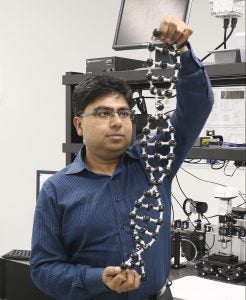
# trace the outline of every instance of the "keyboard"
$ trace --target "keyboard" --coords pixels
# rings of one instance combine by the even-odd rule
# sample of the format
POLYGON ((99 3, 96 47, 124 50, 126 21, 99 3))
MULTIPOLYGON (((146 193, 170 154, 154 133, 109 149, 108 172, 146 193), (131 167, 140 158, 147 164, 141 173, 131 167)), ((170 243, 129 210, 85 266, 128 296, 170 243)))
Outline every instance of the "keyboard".
POLYGON ((16 249, 14 249, 12 250, 7 253, 3 255, 2 256, 2 257, 7 259, 18 260, 29 261, 31 252, 30 250, 16 249))

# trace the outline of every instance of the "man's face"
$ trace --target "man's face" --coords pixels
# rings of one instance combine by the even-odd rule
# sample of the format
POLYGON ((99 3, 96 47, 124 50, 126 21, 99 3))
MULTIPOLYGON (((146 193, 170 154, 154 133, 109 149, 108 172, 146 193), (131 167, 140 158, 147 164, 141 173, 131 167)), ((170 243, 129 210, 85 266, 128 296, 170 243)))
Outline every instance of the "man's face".
POLYGON ((128 111, 129 107, 125 98, 120 94, 116 93, 112 93, 108 95, 99 97, 93 102, 86 107, 83 113, 86 116, 80 117, 75 117, 74 122, 78 135, 83 136, 83 141, 86 146, 86 153, 95 156, 99 156, 105 159, 117 158, 127 149, 131 141, 132 135, 132 122, 130 118, 120 118, 118 114, 114 113, 111 117, 104 119, 94 115, 89 114, 102 109, 108 109, 109 111, 118 112, 126 110, 128 111))

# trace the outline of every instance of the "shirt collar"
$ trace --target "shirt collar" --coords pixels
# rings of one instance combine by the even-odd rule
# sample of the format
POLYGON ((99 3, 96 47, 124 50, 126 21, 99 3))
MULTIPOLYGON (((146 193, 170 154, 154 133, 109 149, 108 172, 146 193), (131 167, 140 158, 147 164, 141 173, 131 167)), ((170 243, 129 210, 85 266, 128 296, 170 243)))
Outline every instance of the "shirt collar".
MULTIPOLYGON (((85 146, 83 145, 78 153, 76 157, 70 166, 69 165, 67 172, 66 170, 66 174, 74 174, 82 172, 84 170, 89 170, 87 165, 84 160, 85 148, 85 146)), ((130 146, 126 151, 123 156, 122 159, 122 161, 126 159, 127 159, 127 157, 134 159, 140 159, 140 156, 136 150, 134 146, 130 146)))
POLYGON ((82 146, 82 147, 78 153, 74 160, 68 168, 66 172, 66 174, 74 174, 79 173, 88 168, 82 157, 83 153, 83 150, 84 146, 82 146))

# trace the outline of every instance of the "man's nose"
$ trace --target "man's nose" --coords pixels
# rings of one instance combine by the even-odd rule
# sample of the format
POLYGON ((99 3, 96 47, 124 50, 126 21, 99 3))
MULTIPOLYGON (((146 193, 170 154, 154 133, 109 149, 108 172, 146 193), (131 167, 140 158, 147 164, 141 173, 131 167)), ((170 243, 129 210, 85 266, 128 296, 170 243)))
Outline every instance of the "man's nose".
POLYGON ((122 124, 122 120, 119 116, 118 112, 114 112, 110 118, 111 125, 112 124, 119 124, 117 123, 122 124))

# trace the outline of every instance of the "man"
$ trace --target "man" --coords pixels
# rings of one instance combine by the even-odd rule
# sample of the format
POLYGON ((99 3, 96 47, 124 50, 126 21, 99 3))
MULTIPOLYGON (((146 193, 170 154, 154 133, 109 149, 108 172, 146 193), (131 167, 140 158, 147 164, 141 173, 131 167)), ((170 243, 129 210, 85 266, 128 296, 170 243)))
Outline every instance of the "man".
MULTIPOLYGON (((140 282, 138 271, 130 268, 125 270, 119 266, 127 260, 134 246, 129 214, 135 202, 150 185, 141 156, 141 146, 137 143, 130 146, 132 135, 132 104, 130 91, 124 82, 111 76, 93 75, 81 82, 75 89, 73 94, 74 124, 79 136, 83 137, 83 146, 73 163, 57 173, 45 182, 39 196, 35 213, 32 241, 31 274, 36 285, 46 293, 57 299, 83 300, 88 299, 107 300, 170 299, 168 293, 164 292, 170 266, 170 236, 171 184, 172 180, 200 132, 212 108, 213 98, 210 84, 202 65, 187 46, 183 44, 181 59, 182 67, 177 85, 177 106, 171 121, 176 130, 175 137, 177 144, 175 151, 175 158, 169 175, 165 176, 164 182, 158 187, 164 209, 164 223, 160 230, 159 237, 147 252, 143 254, 146 272, 148 276, 146 281, 140 282)), ((192 30, 183 22, 175 17, 169 16, 160 25, 161 34, 159 39, 166 43, 181 45, 191 36, 192 30)))

